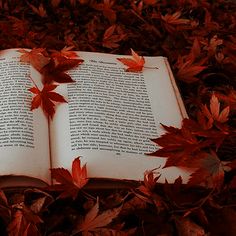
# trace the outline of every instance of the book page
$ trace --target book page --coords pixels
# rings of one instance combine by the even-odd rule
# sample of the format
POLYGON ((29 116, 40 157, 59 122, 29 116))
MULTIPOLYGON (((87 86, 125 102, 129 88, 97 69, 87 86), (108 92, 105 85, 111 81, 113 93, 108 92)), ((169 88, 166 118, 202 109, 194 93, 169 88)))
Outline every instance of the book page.
POLYGON ((88 173, 89 177, 111 178, 141 180, 145 171, 157 168, 162 173, 162 181, 166 178, 171 181, 180 175, 180 170, 176 168, 161 169, 165 162, 166 158, 151 157, 144 154, 155 151, 158 147, 150 140, 159 136, 163 133, 160 123, 179 127, 183 118, 186 114, 182 104, 177 98, 176 91, 176 86, 173 80, 170 79, 166 59, 162 57, 147 57, 145 66, 150 68, 144 68, 143 73, 137 73, 125 72, 125 66, 116 59, 119 56, 106 54, 80 52, 79 54, 85 61, 79 68, 68 72, 76 82, 71 84, 60 86, 58 91, 67 98, 68 104, 60 105, 57 109, 55 117, 51 125, 53 167, 62 167, 70 169, 73 159, 80 155, 83 163, 87 163, 88 173))
POLYGON ((21 54, 14 49, 0 51, 0 150, 1 156, 0 175, 24 175, 42 179, 44 181, 49 181, 49 170, 50 166, 49 151, 48 126, 47 120, 40 108, 34 112, 30 111, 32 96, 32 94, 27 90, 33 86, 29 76, 35 79, 39 78, 39 74, 31 67, 29 63, 20 63, 20 56, 21 54))

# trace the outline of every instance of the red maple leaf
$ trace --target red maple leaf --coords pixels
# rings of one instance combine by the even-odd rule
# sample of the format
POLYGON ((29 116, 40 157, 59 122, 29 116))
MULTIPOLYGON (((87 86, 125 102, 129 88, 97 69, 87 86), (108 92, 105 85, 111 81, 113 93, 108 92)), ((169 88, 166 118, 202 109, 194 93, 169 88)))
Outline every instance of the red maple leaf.
POLYGON ((163 25, 166 30, 170 33, 172 33, 179 29, 180 30, 181 28, 179 27, 188 24, 190 21, 188 19, 184 19, 180 18, 181 16, 181 12, 179 11, 172 14, 168 14, 168 12, 165 16, 161 16, 162 22, 163 25))
POLYGON ((57 56, 53 57, 48 64, 43 67, 40 72, 42 73, 43 77, 43 83, 47 83, 49 84, 53 81, 60 83, 67 83, 74 82, 74 81, 71 77, 71 76, 64 72, 73 68, 74 68, 82 63, 83 63, 84 60, 80 59, 73 59, 63 56, 61 56, 57 54, 57 56))
POLYGON ((191 154, 200 152, 201 148, 208 144, 204 142, 201 142, 198 138, 194 133, 187 119, 184 119, 182 125, 181 129, 175 127, 162 125, 167 132, 161 136, 155 139, 152 139, 152 141, 159 145, 161 148, 154 152, 147 155, 163 157, 168 157, 165 167, 172 166, 188 166, 189 162, 185 162, 190 158, 191 154))
POLYGON ((112 8, 115 3, 115 1, 113 0, 103 0, 103 3, 93 4, 93 6, 96 10, 101 11, 102 11, 103 15, 108 19, 111 24, 115 22, 116 20, 116 10, 115 12, 112 8))
POLYGON ((85 165, 81 167, 80 158, 78 157, 73 161, 72 166, 72 174, 67 170, 63 168, 55 168, 51 169, 52 178, 53 178, 60 184, 57 184, 51 187, 52 190, 58 190, 62 192, 59 197, 60 198, 64 198, 71 197, 74 199, 76 198, 79 191, 81 189, 86 185, 88 181, 87 174, 87 170, 86 165, 85 165))
POLYGON ((112 209, 107 210, 99 214, 99 204, 98 199, 95 205, 94 205, 86 215, 82 222, 81 221, 77 227, 78 229, 74 231, 77 233, 82 232, 87 235, 88 235, 89 232, 93 232, 106 226, 112 222, 112 220, 118 216, 122 208, 120 207, 112 209))
POLYGON ((45 9, 44 8, 43 4, 41 3, 38 8, 33 5, 28 3, 28 4, 31 8, 33 12, 34 12, 41 17, 46 17, 47 15, 47 13, 45 9))
POLYGON ((65 47, 61 50, 59 51, 55 50, 51 50, 52 54, 51 52, 51 57, 56 59, 57 58, 64 57, 68 59, 77 59, 78 57, 77 53, 75 51, 71 51, 72 48, 73 50, 74 46, 68 46, 70 47, 65 47))
POLYGON ((9 236, 23 235, 27 236, 28 235, 33 235, 38 236, 40 235, 37 226, 37 224, 39 224, 43 222, 40 217, 35 214, 27 207, 23 204, 23 208, 21 204, 17 210, 17 206, 15 206, 16 210, 13 215, 13 219, 9 225, 8 224, 7 230, 9 234, 9 236))
POLYGON ((207 68, 206 66, 202 66, 203 61, 199 64, 193 62, 192 57, 185 60, 182 59, 184 58, 179 56, 176 66, 178 69, 177 74, 177 78, 187 83, 190 83, 195 82, 199 79, 196 76, 200 73, 205 69, 207 68))
POLYGON ((218 188, 218 189, 222 186, 224 179, 224 171, 225 163, 220 160, 216 154, 216 153, 212 152, 210 153, 206 153, 201 155, 201 158, 193 160, 193 167, 194 165, 198 169, 192 173, 190 178, 188 182, 188 185, 197 185, 201 184, 209 188, 218 188))
POLYGON ((55 92, 51 92, 59 85, 55 85, 51 84, 52 85, 45 84, 41 92, 38 88, 39 87, 33 87, 28 90, 36 95, 31 102, 31 110, 37 109, 40 105, 41 106, 46 115, 52 118, 55 113, 55 103, 53 102, 58 102, 62 103, 66 102, 66 101, 63 96, 55 92))
POLYGON ((126 36, 126 35, 119 26, 113 25, 106 30, 103 36, 103 44, 102 42, 103 47, 109 48, 111 49, 120 47, 119 46, 119 42, 123 40, 126 36), (117 31, 117 33, 114 32, 117 31))
POLYGON ((220 103, 216 95, 214 94, 213 94, 210 101, 210 111, 207 106, 208 105, 203 105, 201 106, 201 110, 198 114, 198 118, 199 124, 201 124, 204 129, 211 129, 213 126, 214 125, 221 130, 227 132, 228 128, 227 129, 227 124, 222 124, 225 123, 228 121, 228 116, 230 111, 230 107, 229 106, 225 107, 221 112, 220 109, 220 103))
POLYGON ((145 61, 144 57, 138 55, 135 51, 131 49, 132 56, 132 60, 131 58, 117 58, 117 60, 118 60, 128 67, 126 70, 126 71, 131 72, 141 72, 143 69, 145 62, 145 61))
POLYGON ((30 63, 33 67, 39 71, 46 65, 50 62, 50 58, 49 58, 45 49, 43 48, 35 48, 30 51, 28 51, 24 49, 19 49, 18 51, 23 54, 20 57, 20 61, 30 63))

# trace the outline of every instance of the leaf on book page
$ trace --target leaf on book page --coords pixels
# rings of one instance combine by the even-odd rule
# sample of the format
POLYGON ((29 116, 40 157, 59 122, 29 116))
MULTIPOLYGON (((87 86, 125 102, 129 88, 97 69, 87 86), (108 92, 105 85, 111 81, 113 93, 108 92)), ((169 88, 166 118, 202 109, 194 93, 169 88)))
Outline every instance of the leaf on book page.
POLYGON ((99 204, 98 199, 97 201, 93 207, 91 209, 86 215, 82 222, 79 223, 77 227, 76 233, 82 232, 87 233, 93 231, 95 231, 101 228, 106 226, 112 222, 112 220, 118 216, 122 208, 122 206, 117 208, 107 210, 99 214, 99 204))
POLYGON ((48 57, 45 49, 43 48, 35 48, 30 51, 28 51, 24 49, 19 49, 18 51, 23 54, 20 57, 20 61, 30 63, 35 69, 39 71, 46 65, 50 62, 50 58, 48 57))
POLYGON ((41 92, 37 87, 33 87, 29 89, 29 91, 37 95, 33 97, 31 104, 31 110, 37 109, 40 105, 41 106, 46 115, 50 117, 52 119, 55 113, 55 102, 60 103, 68 102, 64 99, 64 97, 59 94, 55 92, 51 92, 59 85, 52 85, 45 84, 41 92))
POLYGON ((55 56, 57 57, 53 57, 48 64, 43 67, 40 72, 42 73, 43 77, 43 83, 47 83, 49 84, 53 82, 54 81, 60 83, 67 83, 74 82, 74 81, 69 74, 65 73, 65 71, 67 71, 76 67, 82 63, 83 63, 84 60, 80 59, 73 59, 63 56, 55 56))
POLYGON ((187 161, 192 153, 196 153, 200 151, 200 148, 206 144, 200 142, 194 132, 196 130, 191 125, 190 120, 184 118, 181 129, 175 127, 162 125, 166 132, 166 133, 157 138, 152 140, 161 147, 155 152, 148 155, 163 157, 169 157, 164 167, 173 166, 185 166, 189 164, 187 161))
POLYGON ((71 197, 74 199, 77 197, 78 191, 86 185, 88 181, 86 165, 85 165, 81 167, 81 164, 79 156, 78 158, 77 158, 73 161, 72 166, 72 175, 67 169, 61 168, 52 168, 51 170, 52 178, 56 180, 59 184, 57 184, 51 187, 52 190, 57 190, 62 192, 59 197, 60 198, 64 198, 71 197))
POLYGON ((141 72, 143 69, 145 62, 145 61, 144 57, 140 56, 132 49, 131 48, 132 58, 117 58, 117 60, 118 60, 128 67, 126 70, 126 71, 131 72, 141 72))

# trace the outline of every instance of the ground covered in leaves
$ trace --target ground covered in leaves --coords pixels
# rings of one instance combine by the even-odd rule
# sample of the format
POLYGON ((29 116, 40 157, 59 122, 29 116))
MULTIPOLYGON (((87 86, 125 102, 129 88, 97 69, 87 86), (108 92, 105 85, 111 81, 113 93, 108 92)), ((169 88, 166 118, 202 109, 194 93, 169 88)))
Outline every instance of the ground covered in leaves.
MULTIPOLYGON (((62 185, 45 189, 29 189, 1 190, 0 195, 0 235, 44 235, 57 236, 80 235, 179 235, 183 236, 202 235, 235 235, 236 229, 235 193, 236 181, 236 145, 235 128, 236 88, 236 3, 232 1, 214 0, 104 0, 64 0, 36 1, 0 0, 0 49, 15 48, 44 48, 48 51, 52 50, 61 50, 65 47, 74 50, 126 54, 130 54, 131 48, 140 55, 158 56, 163 55, 168 57, 189 115, 189 119, 185 119, 181 128, 162 126, 167 132, 154 140, 161 148, 151 155, 167 157, 166 166, 177 166, 196 168, 187 185, 179 177, 174 184, 157 184, 159 178, 152 172, 148 172, 143 176, 145 181, 132 188, 105 190, 86 190, 86 168, 80 166, 80 160, 76 159, 72 164, 76 170, 72 175, 64 170, 63 174, 55 169, 52 174, 62 185)), ((53 85, 47 85, 47 93, 54 89, 53 85)), ((37 95, 41 92, 32 87, 31 91, 37 95)), ((63 99, 54 94, 62 103, 63 99)), ((52 71, 44 70, 50 75, 52 71)), ((58 72, 55 67, 53 73, 58 72)))

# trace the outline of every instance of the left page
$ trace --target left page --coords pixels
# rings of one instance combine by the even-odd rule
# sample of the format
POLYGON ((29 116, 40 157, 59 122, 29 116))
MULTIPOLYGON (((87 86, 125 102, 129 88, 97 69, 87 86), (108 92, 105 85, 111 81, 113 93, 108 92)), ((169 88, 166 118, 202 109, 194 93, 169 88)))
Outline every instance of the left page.
POLYGON ((32 96, 28 89, 34 86, 30 79, 30 75, 35 80, 39 80, 39 73, 27 63, 20 62, 20 53, 15 49, 10 49, 1 51, 0 52, 0 151, 1 155, 0 176, 11 175, 27 176, 40 179, 46 182, 50 182, 50 175, 49 170, 50 166, 48 128, 48 122, 46 117, 40 108, 33 112, 30 111, 32 96))

